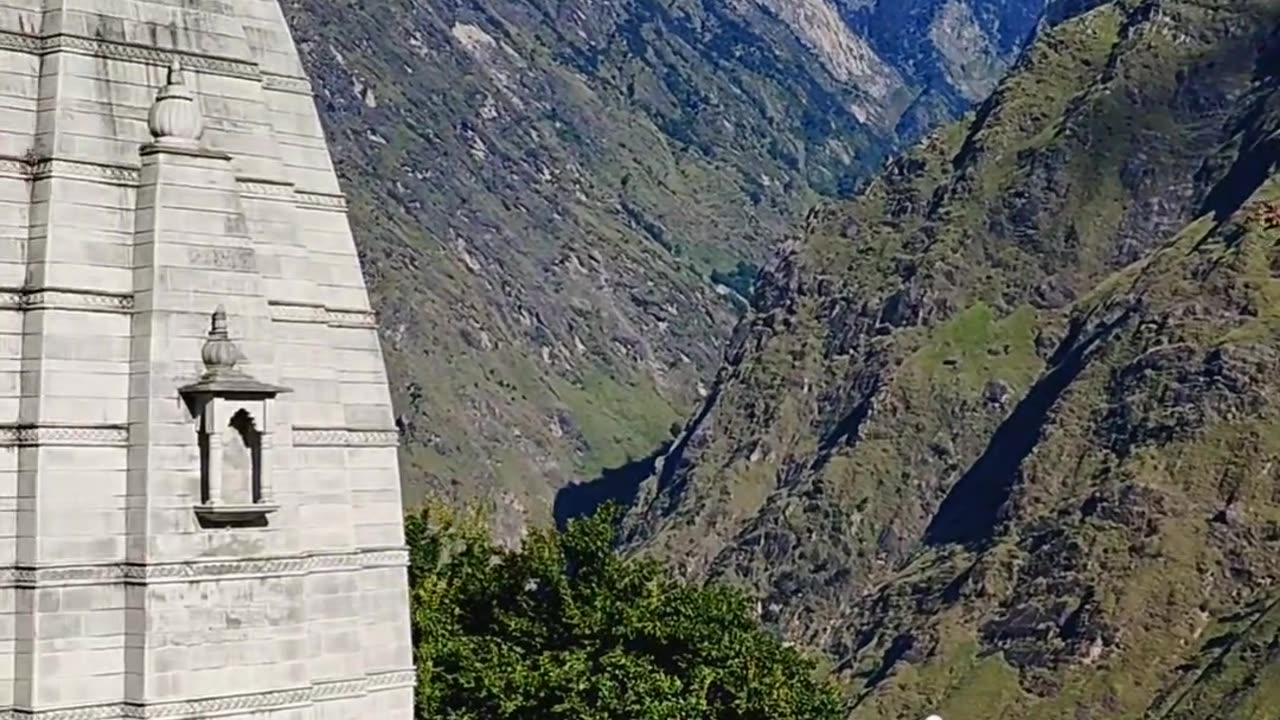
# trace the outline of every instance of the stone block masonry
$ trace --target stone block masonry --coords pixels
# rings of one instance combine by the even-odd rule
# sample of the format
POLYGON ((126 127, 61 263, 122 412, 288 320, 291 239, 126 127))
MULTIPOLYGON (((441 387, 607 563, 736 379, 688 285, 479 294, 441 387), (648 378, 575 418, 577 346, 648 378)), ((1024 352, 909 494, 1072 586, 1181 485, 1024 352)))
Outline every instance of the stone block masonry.
POLYGON ((275 0, 0 0, 0 512, 0 717, 69 720, 240 718, 267 720, 409 719, 414 711, 397 444, 381 349, 337 183, 307 80, 275 0))

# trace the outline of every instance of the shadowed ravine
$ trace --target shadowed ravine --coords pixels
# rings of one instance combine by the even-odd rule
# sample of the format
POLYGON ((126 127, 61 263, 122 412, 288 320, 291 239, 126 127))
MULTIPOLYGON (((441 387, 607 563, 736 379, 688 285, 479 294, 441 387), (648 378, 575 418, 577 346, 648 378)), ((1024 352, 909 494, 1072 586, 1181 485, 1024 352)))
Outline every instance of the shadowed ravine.
POLYGON ((569 485, 557 491, 553 512, 556 526, 562 530, 566 528, 571 520, 589 517, 609 502, 614 502, 626 509, 633 505, 643 482, 653 474, 658 460, 668 452, 670 445, 664 444, 648 456, 624 464, 618 467, 604 470, 600 476, 591 481, 569 485))
POLYGON ((999 511, 1007 500, 1015 482, 1019 467, 1036 445, 1049 412, 1065 391, 1086 367, 1092 353, 1131 317, 1131 309, 1105 324, 1083 340, 1073 343, 1070 337, 1058 353, 1053 366, 1031 389, 1025 398, 995 433, 985 452, 962 478, 956 483, 943 501, 925 533, 925 543, 936 544, 978 542, 990 536, 997 523, 999 511))

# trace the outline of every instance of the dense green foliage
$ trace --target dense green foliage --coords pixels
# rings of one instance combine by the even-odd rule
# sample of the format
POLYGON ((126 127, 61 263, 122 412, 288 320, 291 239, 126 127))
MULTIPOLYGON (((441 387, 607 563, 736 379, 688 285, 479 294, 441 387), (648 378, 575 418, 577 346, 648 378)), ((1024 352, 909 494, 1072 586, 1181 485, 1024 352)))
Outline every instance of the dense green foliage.
POLYGON ((617 513, 612 507, 590 519, 574 521, 565 532, 535 531, 517 551, 493 545, 481 517, 432 506, 408 517, 406 532, 411 552, 410 576, 417 666, 419 670, 418 707, 420 717, 495 720, 609 720, 828 720, 844 716, 838 691, 818 676, 817 666, 761 629, 743 596, 724 588, 687 586, 677 582, 658 564, 621 558, 615 551, 617 513))

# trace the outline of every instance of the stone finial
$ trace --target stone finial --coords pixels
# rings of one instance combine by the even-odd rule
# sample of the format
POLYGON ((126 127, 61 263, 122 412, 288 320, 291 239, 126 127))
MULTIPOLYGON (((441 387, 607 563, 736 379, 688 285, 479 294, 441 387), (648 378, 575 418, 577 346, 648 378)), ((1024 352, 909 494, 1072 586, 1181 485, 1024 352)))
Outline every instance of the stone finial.
POLYGON ((210 329, 200 355, 206 369, 197 382, 179 388, 180 395, 197 400, 234 395, 242 399, 251 396, 261 398, 271 398, 282 393, 292 392, 289 388, 261 382, 244 371, 239 365, 247 359, 235 342, 230 338, 226 310, 220 304, 212 315, 210 329))
POLYGON ((230 339, 225 308, 219 305, 212 315, 211 328, 206 341, 202 349, 202 358, 206 368, 206 377, 224 375, 235 371, 237 363, 244 357, 236 344, 230 339))
POLYGON ((184 72, 180 60, 175 57, 169 67, 167 85, 160 90, 149 114, 148 121, 150 131, 157 144, 185 147, 196 147, 204 129, 204 120, 196 104, 195 97, 186 84, 184 72))

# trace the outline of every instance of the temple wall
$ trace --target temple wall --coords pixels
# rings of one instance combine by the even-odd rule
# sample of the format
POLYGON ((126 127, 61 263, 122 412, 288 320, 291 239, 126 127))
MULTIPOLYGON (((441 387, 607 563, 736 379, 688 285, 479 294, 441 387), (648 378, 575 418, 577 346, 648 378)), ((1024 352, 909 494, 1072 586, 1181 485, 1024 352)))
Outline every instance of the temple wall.
POLYGON ((70 706, 114 702, 120 696, 125 674, 125 589, 124 585, 55 586, 36 589, 19 589, 16 594, 20 608, 31 608, 34 639, 19 644, 26 652, 19 658, 16 703, 37 706, 70 706))
MULTIPOLYGON (((310 684, 308 629, 310 624, 303 578, 294 576, 224 580, 205 582, 160 584, 147 587, 144 611, 147 625, 145 632, 148 649, 145 669, 148 701, 165 702, 206 695, 214 688, 222 693, 260 693, 310 684)), ((356 667, 344 678, 361 676, 364 668, 356 667)))
POLYGON ((275 0, 196 0, 182 3, 136 0, 0 0, 0 308, 0 710, 56 720, 111 720, 153 713, 175 719, 209 717, 302 720, 411 717, 413 686, 395 428, 380 345, 338 184, 310 91, 275 0), (196 416, 177 390, 201 377, 211 314, 222 304, 247 373, 290 389, 263 419, 274 509, 255 524, 210 525, 195 512, 207 489, 196 416), (141 152, 153 138, 147 119, 174 56, 180 58, 205 126, 199 152, 141 152))
MULTIPOLYGON (((23 315, 18 308, 19 296, 15 293, 9 293, 7 308, 0 303, 0 426, 16 426, 19 420, 22 374, 23 332, 23 315)), ((4 244, 6 240, 0 239, 0 245, 4 244)))

